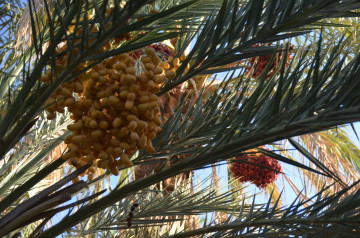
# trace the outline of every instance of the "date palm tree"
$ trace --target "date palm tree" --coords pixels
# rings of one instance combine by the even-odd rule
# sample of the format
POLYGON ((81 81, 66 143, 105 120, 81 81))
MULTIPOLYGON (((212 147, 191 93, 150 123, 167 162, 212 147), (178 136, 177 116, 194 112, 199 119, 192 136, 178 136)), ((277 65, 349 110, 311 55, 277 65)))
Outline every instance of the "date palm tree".
POLYGON ((360 61, 357 42, 352 40, 358 29, 348 22, 359 15, 360 3, 355 0, 262 0, 258 1, 232 0, 155 1, 145 0, 110 1, 30 0, 26 3, 14 0, 1 2, 0 109, 0 236, 9 237, 143 237, 290 237, 356 237, 359 232, 359 150, 342 129, 345 124, 357 122, 360 117, 360 61), (169 101, 165 119, 152 144, 156 151, 140 149, 131 154, 131 167, 121 167, 118 175, 112 175, 105 170, 92 180, 89 174, 78 181, 79 176, 89 170, 90 164, 78 167, 70 160, 66 163, 69 148, 63 142, 71 133, 67 128, 76 118, 71 111, 65 110, 51 121, 46 111, 60 100, 49 103, 49 98, 67 83, 126 53, 133 53, 150 45, 164 42, 174 47, 174 57, 178 60, 176 72, 164 82, 155 94, 166 101, 166 95, 178 95, 175 105, 169 101), (257 200, 256 195, 248 192, 245 185, 233 179, 218 182, 216 175, 196 181, 192 177, 180 175, 216 166, 224 166, 235 157, 257 148, 261 152, 281 162, 283 166, 299 168, 299 177, 284 177, 299 196, 289 204, 282 203, 279 190, 273 184, 266 202, 257 200), (251 59, 270 55, 268 62, 256 77, 251 77, 248 70, 256 70, 256 63, 251 65, 251 59), (304 180, 316 189, 312 194, 297 189, 296 180, 304 180), (155 169, 149 170, 146 176, 134 177, 134 169, 150 165, 155 169), (171 190, 162 187, 162 182, 175 177, 171 190), (45 82, 44 77, 49 72, 56 72, 49 82, 45 82), (59 63, 65 54, 68 60, 65 68, 59 63), (280 53, 284 56, 279 60, 275 55, 280 53))

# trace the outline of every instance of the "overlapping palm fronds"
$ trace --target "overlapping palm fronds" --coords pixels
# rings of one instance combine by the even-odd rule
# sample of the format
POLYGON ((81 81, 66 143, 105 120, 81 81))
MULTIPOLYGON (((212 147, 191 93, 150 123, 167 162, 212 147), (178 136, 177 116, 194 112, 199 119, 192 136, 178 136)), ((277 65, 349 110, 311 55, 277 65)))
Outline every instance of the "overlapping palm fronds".
MULTIPOLYGON (((151 154, 141 151, 133 157, 134 166, 161 162, 165 164, 159 170, 140 179, 125 179, 114 189, 94 199, 97 192, 89 189, 83 196, 82 205, 56 209, 52 206, 45 206, 45 213, 66 212, 53 226, 46 219, 32 232, 34 237, 103 235, 108 236, 125 236, 183 237, 197 235, 223 237, 239 235, 253 237, 271 237, 280 233, 286 237, 293 235, 348 237, 355 236, 359 231, 359 194, 350 185, 357 175, 349 164, 358 160, 356 150, 348 151, 353 145, 342 146, 334 137, 344 135, 327 133, 307 135, 329 129, 336 126, 357 121, 360 115, 360 57, 357 52, 352 52, 352 42, 346 39, 338 40, 336 46, 325 44, 321 34, 316 37, 313 46, 299 45, 288 68, 282 60, 281 67, 270 77, 266 78, 268 67, 256 80, 249 79, 243 65, 247 59, 280 51, 275 43, 271 46, 252 47, 257 43, 288 42, 295 36, 307 36, 316 27, 330 25, 322 19, 357 16, 358 1, 311 0, 291 1, 270 0, 258 1, 154 1, 158 12, 150 13, 146 9, 152 1, 52 1, 51 5, 46 1, 42 1, 45 17, 34 13, 35 1, 29 0, 29 20, 31 27, 31 43, 19 57, 11 59, 7 71, 1 75, 0 93, 3 113, 0 123, 0 150, 2 185, 0 194, 1 200, 0 235, 21 231, 21 227, 41 217, 28 217, 20 222, 11 214, 28 211, 22 206, 38 195, 26 197, 50 174, 65 162, 60 159, 53 161, 46 160, 46 155, 61 142, 64 135, 61 128, 67 124, 64 118, 49 124, 42 116, 46 101, 59 85, 73 78, 80 64, 89 61, 88 67, 114 55, 135 50, 156 42, 176 38, 179 55, 191 44, 189 53, 173 79, 165 83, 160 95, 191 79, 196 82, 196 76, 210 75, 209 80, 220 77, 219 86, 209 94, 204 87, 199 92, 199 97, 188 96, 181 99, 153 143, 158 152, 151 154), (273 206, 270 201, 262 206, 253 202, 248 205, 245 198, 237 198, 238 190, 220 192, 210 186, 204 190, 192 190, 183 184, 167 194, 155 190, 153 185, 177 175, 223 163, 244 151, 272 143, 288 138, 295 148, 311 160, 311 164, 293 160, 277 152, 261 151, 278 160, 305 170, 310 181, 314 181, 316 173, 339 185, 331 187, 336 193, 330 196, 324 188, 311 202, 304 200, 279 208, 277 195, 273 206), (49 67, 56 71, 57 47, 65 42, 69 45, 68 52, 72 56, 68 66, 51 84, 41 84, 40 77, 49 67), (190 216, 199 215, 195 220, 209 213, 223 213, 222 224, 201 221, 194 227, 184 221, 190 216), (101 53, 97 52, 114 37, 128 32, 134 38, 101 53), (292 136, 318 137, 316 146, 303 139, 309 151, 305 150, 292 136), (339 162, 343 171, 331 167, 329 157, 348 158, 339 162), (83 28, 81 37, 67 31, 69 26, 83 28), (141 204, 128 222, 129 208, 135 203, 141 204), (105 15, 107 7, 113 7, 114 15, 105 15), (328 146, 334 145, 339 149, 332 152, 328 146), (158 224, 171 224, 161 228, 158 224), (188 100, 194 100, 190 108, 188 100)), ((100 179, 90 183, 89 188, 107 186, 100 179)), ((76 192, 72 190, 65 196, 68 200, 76 192)), ((120 172, 123 179, 130 171, 124 170, 120 172)))
MULTIPOLYGON (((197 215, 211 214, 214 211, 220 211, 224 214, 239 214, 240 209, 241 199, 234 199, 232 194, 244 188, 240 188, 236 191, 229 191, 219 192, 211 182, 211 178, 207 177, 192 188, 183 186, 184 181, 177 181, 175 191, 169 194, 165 195, 159 190, 152 186, 147 189, 142 190, 132 196, 122 200, 105 210, 80 223, 76 230, 72 230, 69 235, 83 236, 100 233, 104 235, 113 236, 129 237, 138 236, 145 237, 152 236, 156 237, 167 236, 178 233, 184 230, 189 230, 199 228, 200 219, 197 215), (131 210, 132 204, 138 204, 135 209, 131 210), (129 221, 129 212, 133 213, 129 221), (233 210, 237 207, 237 211, 233 210)), ((242 208, 247 211, 250 207, 242 208)))
MULTIPOLYGON (((359 161, 359 152, 358 148, 354 145, 346 135, 342 129, 336 129, 328 131, 314 134, 312 134, 302 136, 305 145, 309 150, 310 154, 316 155, 323 164, 336 174, 337 177, 341 178, 342 181, 346 181, 350 184, 359 181, 359 169, 358 165, 359 161)), ((308 180, 313 182, 317 181, 316 189, 320 189, 321 179, 320 179, 312 174, 309 174, 308 180)), ((342 187, 338 184, 330 188, 336 191, 340 191, 342 187)))
MULTIPOLYGON (((344 129, 339 128, 329 130, 300 136, 294 139, 298 145, 304 150, 308 150, 309 154, 300 152, 295 148, 286 140, 273 146, 277 147, 279 152, 288 158, 297 161, 314 169, 317 169, 323 166, 327 168, 341 181, 345 182, 347 185, 343 183, 337 183, 333 184, 334 178, 314 173, 310 171, 299 168, 297 173, 289 168, 283 173, 283 183, 278 183, 268 187, 266 191, 270 192, 274 189, 279 190, 278 186, 282 186, 286 183, 291 187, 295 194, 300 194, 300 198, 306 198, 319 191, 325 186, 332 184, 328 189, 328 193, 334 193, 340 191, 349 185, 359 181, 359 175, 357 162, 359 157, 359 149, 350 139, 344 129), (320 164, 313 163, 312 161, 315 157, 319 160, 320 164), (299 176, 302 179, 290 179, 295 176, 299 176)), ((355 185, 352 190, 358 190, 359 185, 355 185)))
POLYGON ((259 208, 253 207, 247 211, 241 210, 241 215, 238 217, 235 216, 225 224, 201 228, 194 230, 180 233, 170 236, 171 238, 182 237, 204 236, 206 234, 212 234, 208 237, 232 237, 236 236, 251 237, 264 237, 264 233, 268 237, 287 237, 291 236, 300 237, 306 236, 311 237, 316 237, 326 235, 332 237, 355 237, 359 231, 356 220, 359 211, 352 205, 354 201, 358 200, 359 192, 357 192, 348 197, 344 198, 344 191, 335 194, 331 196, 327 196, 324 189, 310 199, 316 201, 313 205, 303 208, 303 206, 307 201, 296 201, 289 207, 277 207, 277 204, 271 207, 270 201, 259 208), (339 215, 346 214, 346 216, 339 215))

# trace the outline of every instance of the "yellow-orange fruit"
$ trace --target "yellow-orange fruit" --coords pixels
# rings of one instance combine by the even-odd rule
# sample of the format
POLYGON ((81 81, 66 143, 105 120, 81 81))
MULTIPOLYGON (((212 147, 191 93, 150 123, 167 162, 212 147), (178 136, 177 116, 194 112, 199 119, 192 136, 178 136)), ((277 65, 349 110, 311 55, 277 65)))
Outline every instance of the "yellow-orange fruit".
POLYGON ((176 71, 174 70, 170 70, 171 71, 167 71, 165 74, 168 79, 172 79, 173 78, 176 76, 176 71))
POLYGON ((90 77, 93 79, 97 80, 99 77, 100 76, 98 72, 94 71, 90 73, 90 77))
POLYGON ((126 150, 130 149, 130 145, 129 144, 125 142, 121 142, 120 145, 121 148, 125 150, 126 150))
POLYGON ((158 65, 161 61, 160 57, 157 55, 152 55, 152 58, 151 56, 152 60, 153 64, 154 62, 154 65, 158 65))
POLYGON ((109 72, 105 69, 100 69, 98 72, 99 75, 102 76, 109 74, 107 73, 109 72))
POLYGON ((147 56, 143 57, 142 56, 141 60, 143 64, 147 63, 151 63, 152 62, 151 57, 147 56))
POLYGON ((163 68, 159 67, 155 68, 153 72, 154 72, 155 75, 159 75, 163 73, 164 72, 163 68))
POLYGON ((100 160, 100 168, 105 169, 107 168, 109 163, 108 160, 100 160))
POLYGON ((159 100, 159 98, 156 94, 153 94, 149 95, 149 97, 150 101, 155 102, 153 101, 158 102, 159 100))
POLYGON ((131 131, 135 130, 135 129, 137 126, 137 122, 135 121, 131 121, 128 126, 129 130, 131 131))
POLYGON ((120 79, 120 74, 115 73, 111 73, 110 78, 115 81, 119 81, 120 79))
POLYGON ((123 153, 123 149, 121 147, 117 147, 113 149, 113 155, 116 157, 118 157, 123 153))
POLYGON ((116 176, 119 175, 119 171, 117 167, 113 166, 111 167, 109 168, 111 169, 109 169, 112 174, 116 176))
POLYGON ((103 134, 101 130, 94 130, 91 134, 92 137, 94 138, 98 138, 102 136, 103 134))
POLYGON ((134 58, 130 57, 127 57, 124 61, 124 63, 128 66, 134 66, 135 65, 135 61, 134 58))
POLYGON ((141 111, 146 111, 150 109, 150 103, 143 103, 138 105, 138 109, 141 111))
POLYGON ((127 120, 130 121, 138 121, 139 120, 138 117, 134 116, 136 115, 130 114, 127 116, 127 120))
POLYGON ((155 82, 153 80, 149 80, 147 84, 148 84, 148 87, 153 88, 155 88, 157 86, 155 82))
POLYGON ((146 147, 148 138, 144 135, 142 135, 141 137, 140 135, 139 142, 141 148, 145 148, 146 147))
POLYGON ((134 105, 134 101, 128 100, 127 100, 125 104, 125 108, 128 110, 131 110, 134 105))
POLYGON ((119 70, 125 70, 127 67, 125 63, 119 62, 115 64, 114 65, 114 69, 119 70))
POLYGON ((174 61, 174 57, 173 56, 169 56, 171 57, 168 57, 167 62, 173 62, 174 61))
POLYGON ((131 162, 126 154, 121 154, 120 157, 120 161, 127 167, 132 167, 133 165, 133 163, 131 162))
POLYGON ((70 97, 72 95, 71 91, 67 88, 66 87, 62 87, 61 90, 61 94, 65 97, 70 97))
POLYGON ((125 73, 135 75, 136 73, 136 69, 133 67, 128 67, 125 69, 125 73))
POLYGON ((151 63, 145 63, 144 65, 145 69, 150 70, 154 70, 154 65, 151 63))
POLYGON ((109 123, 105 121, 101 121, 99 124, 99 127, 102 129, 107 129, 109 127, 109 123))
POLYGON ((99 100, 100 99, 106 97, 106 95, 104 91, 101 91, 97 93, 96 96, 99 100))
POLYGON ((106 152, 107 152, 109 156, 108 159, 110 164, 114 163, 113 162, 113 157, 111 155, 113 154, 114 148, 111 146, 110 146, 106 148, 106 152))
POLYGON ((173 65, 176 67, 180 66, 180 59, 179 58, 175 58, 173 61, 173 65))
POLYGON ((159 103, 158 101, 154 101, 150 103, 149 106, 151 109, 154 109, 158 107, 159 103))
POLYGON ((144 73, 142 73, 138 76, 139 78, 142 83, 146 83, 149 79, 149 77, 144 73))
POLYGON ((74 143, 80 144, 84 142, 85 142, 85 138, 84 135, 75 135, 71 138, 71 142, 74 143))
POLYGON ((110 131, 111 136, 115 136, 116 137, 120 131, 118 128, 111 128, 110 131))
POLYGON ((76 82, 74 88, 74 92, 78 93, 82 93, 84 88, 83 89, 83 85, 79 82, 76 82))
POLYGON ((145 115, 146 119, 150 120, 154 118, 154 112, 151 110, 147 110, 145 113, 145 115))
POLYGON ((127 94, 127 99, 130 101, 134 101, 136 97, 135 93, 131 92, 127 94))
POLYGON ((112 123, 112 126, 115 128, 119 128, 121 124, 121 118, 118 117, 114 119, 112 123))
POLYGON ((67 136, 64 140, 64 143, 67 144, 71 143, 73 135, 71 135, 67 136))
POLYGON ((136 77, 134 75, 128 74, 125 76, 125 79, 127 84, 131 84, 136 82, 136 77))
POLYGON ((119 93, 120 98, 124 98, 123 99, 127 98, 127 96, 129 93, 129 91, 127 90, 121 90, 120 95, 119 93))
POLYGON ((137 122, 137 126, 140 128, 144 129, 148 127, 148 123, 147 122, 142 120, 138 120, 137 122))
POLYGON ((150 97, 146 95, 144 96, 139 97, 138 101, 141 103, 144 103, 149 102, 150 98, 150 97))
POLYGON ((131 134, 131 138, 130 136, 131 140, 138 142, 139 142, 139 136, 136 132, 132 132, 131 134))
POLYGON ((129 89, 131 92, 136 93, 138 92, 140 88, 139 85, 135 84, 134 84, 130 86, 129 89))
POLYGON ((147 135, 150 140, 151 140, 155 139, 156 135, 157 134, 153 132, 149 132, 151 133, 147 133, 149 134, 147 135))
POLYGON ((145 148, 148 153, 155 153, 156 151, 154 147, 149 145, 146 145, 145 148))
POLYGON ((103 160, 104 160, 108 158, 108 153, 103 151, 99 153, 98 157, 103 160))
POLYGON ((114 163, 114 165, 118 167, 122 167, 123 165, 122 161, 118 160, 115 160, 114 163))
POLYGON ((160 84, 164 82, 165 82, 166 78, 165 76, 161 75, 156 75, 153 77, 153 81, 158 84, 160 84))
POLYGON ((159 65, 159 67, 161 67, 167 70, 170 69, 170 64, 166 62, 161 62, 159 65))
POLYGON ((156 128, 155 126, 154 132, 156 133, 160 133, 162 131, 161 127, 157 126, 156 128))
POLYGON ((109 102, 111 105, 115 105, 119 103, 120 103, 120 99, 118 97, 114 96, 110 96, 109 98, 109 102))
POLYGON ((68 160, 74 157, 74 152, 72 151, 70 151, 66 153, 62 156, 63 161, 64 160, 68 160))
POLYGON ((105 95, 108 97, 112 96, 113 94, 113 87, 107 87, 104 91, 105 95))
POLYGON ((119 146, 120 145, 120 141, 117 139, 111 139, 110 144, 115 147, 119 146))
POLYGON ((103 76, 99 76, 98 81, 98 83, 102 84, 106 84, 108 82, 107 78, 106 78, 103 76))
POLYGON ((121 138, 122 138, 126 137, 129 133, 130 132, 128 128, 124 127, 122 129, 121 127, 119 134, 117 135, 121 138))
POLYGON ((97 143, 93 143, 92 146, 93 150, 97 152, 101 152, 103 148, 103 146, 101 144, 97 143))
POLYGON ((107 107, 109 104, 109 99, 105 97, 100 99, 100 103, 102 107, 107 107))
POLYGON ((156 52, 154 48, 150 47, 146 47, 145 50, 146 54, 152 56, 150 55, 154 55, 156 52))
POLYGON ((161 124, 162 123, 160 118, 154 118, 153 121, 157 126, 160 126, 161 124))
POLYGON ((97 128, 98 124, 96 120, 91 120, 89 123, 89 127, 94 129, 97 128))
POLYGON ((76 152, 79 150, 79 147, 74 144, 70 144, 69 143, 68 148, 71 150, 69 151, 76 152))
MULTIPOLYGON (((92 154, 87 154, 86 159, 87 164, 92 165, 95 159, 94 155, 92 154)), ((89 167, 89 171, 91 172, 95 172, 96 171, 91 171, 89 167)))
POLYGON ((64 113, 65 112, 64 107, 59 105, 59 106, 56 107, 56 111, 60 113, 64 113))

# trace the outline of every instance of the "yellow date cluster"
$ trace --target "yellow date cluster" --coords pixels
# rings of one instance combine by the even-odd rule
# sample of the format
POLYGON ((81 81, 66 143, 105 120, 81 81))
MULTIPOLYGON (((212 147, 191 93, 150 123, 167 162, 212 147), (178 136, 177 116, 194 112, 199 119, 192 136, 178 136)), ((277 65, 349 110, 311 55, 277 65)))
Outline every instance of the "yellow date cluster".
MULTIPOLYGON (((128 159, 139 149, 144 149, 150 153, 156 152, 151 142, 161 130, 161 114, 159 106, 160 101, 157 95, 161 86, 167 79, 174 78, 180 62, 178 58, 172 58, 162 61, 153 48, 147 47, 142 50, 142 56, 136 60, 126 53, 109 58, 98 64, 85 73, 60 86, 47 102, 48 119, 54 119, 57 113, 64 113, 66 108, 71 114, 72 123, 67 127, 72 133, 65 140, 69 151, 63 155, 63 159, 67 160, 69 164, 78 168, 87 164, 92 165, 83 175, 87 174, 90 181, 94 176, 97 169, 107 170, 116 176, 119 172, 119 168, 130 167, 134 164, 128 159)), ((57 71, 63 70, 67 64, 66 59, 60 59, 57 63, 57 71)), ((49 71, 42 78, 43 82, 47 83, 51 81, 49 71)))

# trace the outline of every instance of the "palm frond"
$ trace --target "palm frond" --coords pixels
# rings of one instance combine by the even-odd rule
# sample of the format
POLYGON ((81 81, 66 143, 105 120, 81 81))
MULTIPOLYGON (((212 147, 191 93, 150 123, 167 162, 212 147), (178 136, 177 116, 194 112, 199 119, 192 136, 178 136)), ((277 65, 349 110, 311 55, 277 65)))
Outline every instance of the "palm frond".
MULTIPOLYGON (((211 177, 207 177, 191 188, 191 178, 176 182, 176 189, 169 194, 165 194, 154 187, 142 190, 132 196, 122 200, 98 214, 91 217, 88 221, 84 221, 77 229, 72 231, 69 235, 84 236, 91 234, 105 233, 124 237, 141 236, 154 235, 155 237, 168 236, 184 230, 194 229, 199 221, 198 215, 203 216, 204 213, 221 212, 226 215, 239 213, 240 209, 234 209, 243 201, 240 199, 234 199, 233 195, 244 188, 241 187, 236 190, 230 191, 219 192, 211 181, 211 177), (128 218, 131 206, 135 203, 140 205, 132 211, 133 215, 129 226, 128 218), (189 223, 189 219, 194 219, 195 223, 189 223)), ((247 207, 243 207, 242 210, 247 210, 247 207)))
POLYGON ((311 198, 315 202, 312 206, 303 207, 305 201, 295 201, 291 206, 278 208, 274 207, 266 210, 262 207, 248 211, 248 213, 225 224, 217 225, 209 227, 205 227, 195 230, 182 232, 169 237, 186 237, 197 236, 207 234, 213 234, 209 237, 232 237, 236 236, 249 237, 264 237, 264 235, 268 237, 286 237, 293 236, 298 237, 302 236, 317 237, 317 235, 327 235, 331 237, 356 237, 359 231, 357 227, 359 223, 358 216, 358 211, 353 209, 350 201, 358 200, 359 192, 355 192, 348 197, 342 200, 340 199, 344 192, 340 192, 329 197, 324 197, 326 188, 315 196, 311 198), (339 215, 346 214, 346 216, 339 215))

